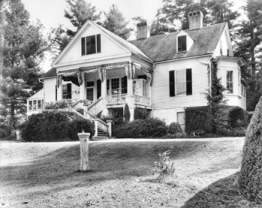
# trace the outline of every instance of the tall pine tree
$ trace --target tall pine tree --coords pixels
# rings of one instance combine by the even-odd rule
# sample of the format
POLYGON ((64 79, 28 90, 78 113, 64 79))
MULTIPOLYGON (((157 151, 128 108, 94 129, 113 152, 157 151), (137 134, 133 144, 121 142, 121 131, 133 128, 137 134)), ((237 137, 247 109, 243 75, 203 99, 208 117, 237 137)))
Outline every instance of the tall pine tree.
POLYGON ((103 28, 104 27, 110 31, 123 38, 123 39, 127 39, 129 38, 131 29, 127 27, 128 22, 125 21, 125 19, 122 14, 119 10, 117 6, 113 4, 110 8, 109 12, 106 15, 106 19, 103 24, 103 28))

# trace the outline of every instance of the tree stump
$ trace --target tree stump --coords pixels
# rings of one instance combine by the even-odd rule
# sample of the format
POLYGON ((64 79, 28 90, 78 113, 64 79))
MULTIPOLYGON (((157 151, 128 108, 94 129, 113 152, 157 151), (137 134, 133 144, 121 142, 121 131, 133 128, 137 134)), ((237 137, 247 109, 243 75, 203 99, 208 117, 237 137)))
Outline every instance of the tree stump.
POLYGON ((80 140, 80 171, 88 171, 90 170, 89 163, 89 141, 90 133, 86 133, 82 132, 84 133, 78 133, 78 136, 80 140))
POLYGON ((262 203, 262 96, 261 96, 247 130, 245 142, 243 150, 243 156, 240 175, 239 178, 239 187, 241 192, 248 200, 256 202, 260 204, 262 203))

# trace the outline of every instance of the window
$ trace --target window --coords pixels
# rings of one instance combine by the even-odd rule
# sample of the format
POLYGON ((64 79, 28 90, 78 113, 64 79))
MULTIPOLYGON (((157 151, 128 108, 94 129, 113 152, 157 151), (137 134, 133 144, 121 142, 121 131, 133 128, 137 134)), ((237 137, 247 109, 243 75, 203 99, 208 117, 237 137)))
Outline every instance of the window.
POLYGON ((62 89, 63 93, 62 98, 65 99, 71 99, 72 97, 71 83, 69 83, 65 85, 62 85, 62 89))
POLYGON ((36 110, 36 100, 34 100, 33 103, 33 110, 36 110))
POLYGON ((101 96, 101 80, 97 80, 97 98, 98 100, 101 96))
POLYGON ((246 96, 246 89, 244 85, 241 85, 241 94, 244 96, 246 96))
POLYGON ((116 79, 111 79, 111 85, 112 95, 115 94, 119 94, 120 93, 119 88, 120 87, 119 84, 119 78, 114 78, 116 79))
POLYGON ((88 100, 93 101, 94 93, 94 89, 92 88, 86 88, 86 95, 88 100))
POLYGON ((29 110, 32 110, 32 101, 29 101, 29 110))
POLYGON ((232 94, 233 92, 233 71, 227 71, 226 76, 226 88, 228 92, 228 93, 232 94))
POLYGON ((100 53, 101 51, 101 35, 99 34, 97 35, 96 35, 84 37, 81 38, 81 54, 83 55, 87 55, 91 54, 100 53))
POLYGON ((178 112, 177 115, 177 121, 180 125, 183 131, 185 131, 185 112, 178 112))
POLYGON ((94 81, 91 81, 86 83, 86 87, 94 87, 94 81))
POLYGON ((38 106, 37 107, 38 109, 42 109, 42 101, 40 100, 36 101, 38 102, 38 106))
POLYGON ((185 69, 187 70, 183 70, 169 71, 169 83, 170 93, 170 97, 172 97, 176 95, 192 95, 192 69, 185 69))
POLYGON ((187 45, 186 42, 186 36, 179 36, 178 39, 178 52, 182 52, 187 50, 186 45, 187 45))

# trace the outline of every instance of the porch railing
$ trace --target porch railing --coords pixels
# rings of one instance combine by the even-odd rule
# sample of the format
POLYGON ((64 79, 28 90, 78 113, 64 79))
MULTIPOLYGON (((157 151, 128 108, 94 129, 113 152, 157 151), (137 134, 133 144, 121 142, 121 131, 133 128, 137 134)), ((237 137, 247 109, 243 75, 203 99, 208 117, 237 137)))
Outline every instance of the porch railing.
POLYGON ((150 106, 150 98, 142 96, 136 95, 135 96, 135 103, 138 104, 146 106, 150 106))
POLYGON ((107 98, 107 104, 122 104, 126 103, 126 94, 118 94, 116 95, 109 95, 107 98))

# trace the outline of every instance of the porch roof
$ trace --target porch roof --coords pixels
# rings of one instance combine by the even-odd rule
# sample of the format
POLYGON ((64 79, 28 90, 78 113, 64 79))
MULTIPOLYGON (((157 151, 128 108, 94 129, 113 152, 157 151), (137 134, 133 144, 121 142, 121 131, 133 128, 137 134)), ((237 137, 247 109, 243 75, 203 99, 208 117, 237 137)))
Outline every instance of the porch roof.
POLYGON ((57 68, 52 68, 49 70, 39 78, 42 79, 43 79, 51 77, 56 77, 57 76, 56 69, 57 68))

